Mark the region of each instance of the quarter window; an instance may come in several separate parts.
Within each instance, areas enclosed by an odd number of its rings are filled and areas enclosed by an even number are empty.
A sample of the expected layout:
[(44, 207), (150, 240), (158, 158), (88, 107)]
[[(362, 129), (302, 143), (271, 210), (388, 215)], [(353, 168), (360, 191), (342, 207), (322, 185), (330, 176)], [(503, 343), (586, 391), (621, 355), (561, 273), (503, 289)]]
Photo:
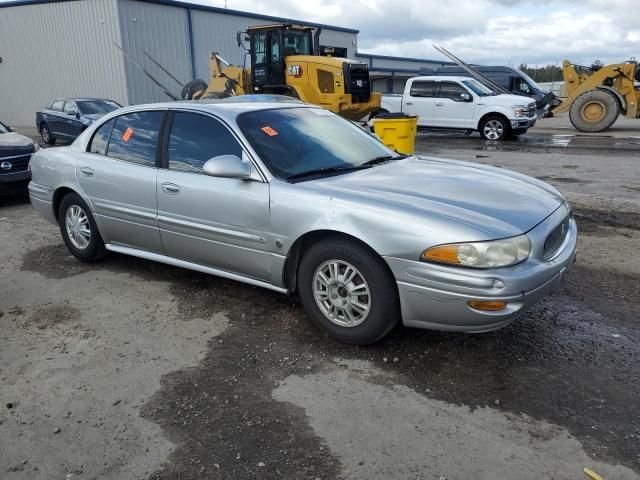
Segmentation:
[(192, 113), (176, 112), (173, 119), (169, 140), (168, 151), (169, 168), (175, 170), (201, 173), (204, 163), (211, 158), (222, 155), (233, 155), (242, 156), (242, 148), (236, 139), (222, 123), (206, 116)]
[(98, 128), (94, 134), (89, 146), (88, 151), (91, 153), (102, 155), (106, 155), (107, 151), (107, 146), (111, 132), (114, 123), (114, 119), (111, 119)]
[(416, 81), (412, 83), (410, 91), (410, 96), (415, 97), (425, 97), (430, 98), (435, 96), (435, 88), (436, 84), (432, 81)]
[(460, 95), (463, 93), (469, 93), (466, 89), (457, 83), (453, 82), (441, 82), (440, 87), (440, 92), (437, 98), (445, 98), (450, 99), (456, 101), (461, 101)]
[(143, 111), (123, 115), (116, 118), (108, 145), (107, 155), (114, 158), (147, 166), (155, 166), (158, 137), (164, 114), (160, 111)]

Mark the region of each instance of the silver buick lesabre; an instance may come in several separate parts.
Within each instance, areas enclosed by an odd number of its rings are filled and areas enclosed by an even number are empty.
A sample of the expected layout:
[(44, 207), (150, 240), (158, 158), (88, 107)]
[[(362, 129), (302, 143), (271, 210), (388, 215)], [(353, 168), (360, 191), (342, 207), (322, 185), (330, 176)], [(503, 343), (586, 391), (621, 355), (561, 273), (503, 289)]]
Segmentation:
[(88, 128), (70, 147), (41, 150), (31, 160), (32, 178), (29, 189), (33, 207), (58, 226), (66, 246), (80, 261), (96, 261), (111, 251), (196, 270), (290, 294), (298, 294), (310, 318), (338, 340), (358, 344), (376, 343), (401, 320), (405, 326), (454, 331), (483, 332), (505, 326), (524, 310), (554, 290), (575, 259), (577, 229), (568, 204), (555, 187), (511, 171), (459, 161), (399, 155), (360, 128), (321, 108), (298, 104), (222, 102), (207, 104), (176, 103), (136, 106), (115, 111)]

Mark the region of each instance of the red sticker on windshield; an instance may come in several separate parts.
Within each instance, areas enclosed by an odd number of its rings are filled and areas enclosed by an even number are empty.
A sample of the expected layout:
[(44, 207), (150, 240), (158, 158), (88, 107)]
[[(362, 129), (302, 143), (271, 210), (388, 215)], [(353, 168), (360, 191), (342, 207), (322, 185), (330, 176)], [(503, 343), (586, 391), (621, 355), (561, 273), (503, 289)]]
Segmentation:
[(272, 137), (279, 135), (277, 134), (279, 133), (269, 126), (264, 126), (266, 127), (262, 127), (261, 130), (268, 135)]
[(132, 136), (134, 132), (134, 130), (130, 127), (128, 127), (125, 131), (122, 136), (122, 139), (125, 141), (123, 142), (128, 142)]

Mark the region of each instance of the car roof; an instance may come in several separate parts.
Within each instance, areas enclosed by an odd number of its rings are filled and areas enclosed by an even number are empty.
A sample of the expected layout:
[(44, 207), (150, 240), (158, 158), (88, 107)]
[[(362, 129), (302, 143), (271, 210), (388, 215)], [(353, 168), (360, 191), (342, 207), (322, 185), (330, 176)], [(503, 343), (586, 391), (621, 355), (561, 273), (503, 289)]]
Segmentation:
[(293, 102), (289, 103), (283, 102), (268, 102), (250, 101), (252, 102), (241, 101), (233, 102), (228, 99), (218, 100), (211, 100), (178, 101), (148, 104), (143, 104), (127, 107), (119, 111), (136, 111), (150, 109), (187, 109), (196, 111), (213, 112), (233, 112), (237, 114), (249, 111), (255, 111), (273, 109), (302, 108), (321, 108), (315, 105), (311, 105), (300, 102)]
[(52, 101), (52, 102), (63, 101), (103, 101), (114, 102), (116, 101), (110, 99), (104, 98), (81, 97), (75, 97), (77, 98), (57, 98)]
[[(474, 69), (482, 72), (484, 71), (507, 72), (515, 72), (516, 70), (515, 68), (507, 66), (473, 66)], [(440, 71), (444, 72), (451, 71), (466, 71), (462, 67), (458, 66), (447, 66), (443, 67), (439, 67), (436, 71), (440, 72)]]

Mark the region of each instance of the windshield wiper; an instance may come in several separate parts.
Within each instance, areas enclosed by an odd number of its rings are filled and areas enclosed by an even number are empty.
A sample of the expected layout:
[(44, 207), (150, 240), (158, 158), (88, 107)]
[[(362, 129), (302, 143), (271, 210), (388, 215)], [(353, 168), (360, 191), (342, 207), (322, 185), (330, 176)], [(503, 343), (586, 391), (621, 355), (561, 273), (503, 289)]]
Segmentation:
[(363, 166), (365, 165), (351, 166), (327, 167), (310, 170), (303, 172), (287, 176), (285, 180), (293, 180), (310, 176), (327, 174), (340, 173), (357, 170), (365, 168), (370, 168), (370, 165)]
[(376, 157), (361, 164), (361, 166), (371, 166), (382, 163), (395, 160), (400, 160), (408, 157), (408, 155), (402, 154), (396, 155), (388, 155)]

